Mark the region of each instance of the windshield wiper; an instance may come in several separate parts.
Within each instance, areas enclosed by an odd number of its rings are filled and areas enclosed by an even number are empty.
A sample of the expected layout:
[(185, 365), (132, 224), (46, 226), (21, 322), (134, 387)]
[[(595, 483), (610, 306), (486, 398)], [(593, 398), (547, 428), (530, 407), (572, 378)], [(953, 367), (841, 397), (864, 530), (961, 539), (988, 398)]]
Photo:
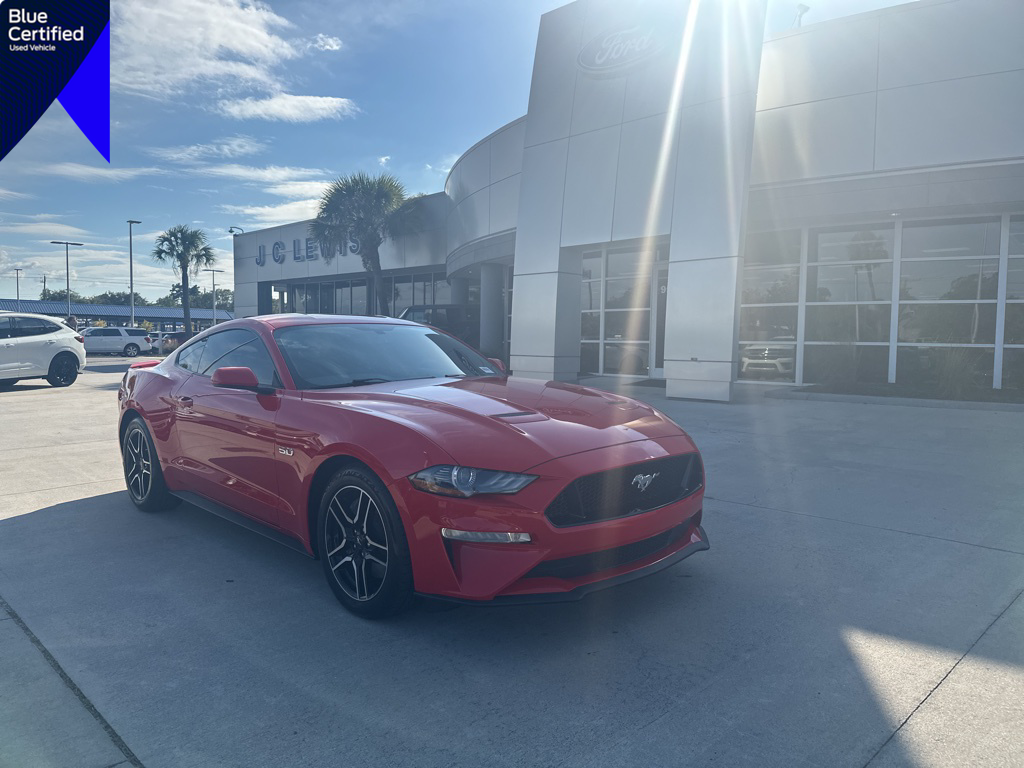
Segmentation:
[(392, 381), (388, 379), (376, 377), (365, 378), (355, 379), (342, 385), (338, 385), (339, 388), (344, 387), (358, 386), (381, 383), (388, 383)]

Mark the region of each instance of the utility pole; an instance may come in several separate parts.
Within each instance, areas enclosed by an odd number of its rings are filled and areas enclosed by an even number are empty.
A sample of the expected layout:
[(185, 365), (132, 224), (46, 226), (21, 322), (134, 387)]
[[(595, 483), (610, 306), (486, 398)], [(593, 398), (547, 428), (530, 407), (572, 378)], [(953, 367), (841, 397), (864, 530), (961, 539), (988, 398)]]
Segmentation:
[(47, 277), (44, 273), (42, 277), (43, 287), (43, 296), (46, 296), (46, 290), (47, 292), (46, 283)]
[(14, 268), (16, 275), (16, 291), (17, 311), (21, 312), (20, 295), (20, 275), (23, 270), (22, 268)]
[(216, 305), (217, 301), (216, 296), (215, 278), (216, 273), (222, 272), (225, 270), (217, 269), (205, 269), (201, 271), (211, 272), (212, 282), (212, 301), (213, 317), (212, 324), (217, 324), (216, 311)]
[(66, 257), (66, 287), (67, 309), (67, 317), (72, 318), (71, 307), (70, 284), (69, 250), (69, 246), (82, 246), (85, 244), (63, 241), (51, 241), (51, 244), (61, 244), (65, 245)]
[(133, 243), (132, 226), (135, 224), (140, 224), (143, 222), (136, 220), (128, 220), (129, 228), (129, 249), (130, 255), (129, 259), (130, 275), (130, 326), (135, 328), (135, 311), (134, 292), (133, 269)]

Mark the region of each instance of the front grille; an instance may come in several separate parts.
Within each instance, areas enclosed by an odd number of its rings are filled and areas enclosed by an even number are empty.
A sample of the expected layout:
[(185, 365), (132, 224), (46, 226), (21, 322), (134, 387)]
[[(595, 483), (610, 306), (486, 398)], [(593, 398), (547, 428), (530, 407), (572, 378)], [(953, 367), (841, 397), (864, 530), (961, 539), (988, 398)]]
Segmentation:
[[(558, 527), (575, 526), (640, 514), (680, 500), (700, 489), (703, 484), (703, 468), (698, 454), (686, 454), (652, 460), (578, 478), (568, 485), (547, 508), (545, 513), (551, 523)], [(644, 488), (645, 478), (655, 475)]]
[(677, 543), (691, 528), (694, 523), (699, 523), (699, 512), (697, 517), (655, 536), (623, 546), (582, 555), (546, 561), (539, 564), (527, 573), (524, 578), (550, 577), (564, 579), (573, 579), (580, 578), (642, 560)]

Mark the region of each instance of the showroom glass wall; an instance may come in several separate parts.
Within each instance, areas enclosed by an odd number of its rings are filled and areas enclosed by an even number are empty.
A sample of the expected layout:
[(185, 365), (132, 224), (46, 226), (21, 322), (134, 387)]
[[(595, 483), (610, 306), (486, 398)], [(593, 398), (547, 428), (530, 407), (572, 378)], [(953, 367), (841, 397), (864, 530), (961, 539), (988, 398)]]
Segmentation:
[(748, 234), (742, 275), (738, 377), (742, 380), (760, 379), (801, 383), (890, 382), (927, 387), (962, 382), (966, 385), (1021, 387), (1024, 364), (1024, 218), (1005, 215), (980, 218), (890, 222)]
[(609, 374), (657, 376), (663, 367), (668, 244), (659, 244), (654, 247), (606, 247), (582, 252), (581, 341), (580, 372), (587, 374)]
[[(271, 295), (273, 313), (342, 314), (352, 314), (357, 315), (376, 314), (377, 310), (372, 301), (372, 288), (367, 277), (350, 279), (299, 283), (273, 284)], [(405, 309), (413, 305), (451, 303), (451, 288), (443, 272), (413, 274), (385, 276), (382, 281), (383, 288), (390, 298), (391, 314), (396, 317)]]

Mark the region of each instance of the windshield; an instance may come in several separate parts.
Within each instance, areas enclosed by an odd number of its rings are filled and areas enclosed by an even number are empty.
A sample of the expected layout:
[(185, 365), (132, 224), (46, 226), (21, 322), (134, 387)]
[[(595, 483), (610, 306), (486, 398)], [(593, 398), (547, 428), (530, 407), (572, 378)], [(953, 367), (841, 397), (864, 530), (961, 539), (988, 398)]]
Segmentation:
[(498, 375), (494, 365), (478, 353), (453, 337), (419, 326), (372, 323), (335, 323), (319, 325), (298, 325), (274, 331), (274, 336), (298, 389), (323, 389), (424, 378), (430, 378)]

